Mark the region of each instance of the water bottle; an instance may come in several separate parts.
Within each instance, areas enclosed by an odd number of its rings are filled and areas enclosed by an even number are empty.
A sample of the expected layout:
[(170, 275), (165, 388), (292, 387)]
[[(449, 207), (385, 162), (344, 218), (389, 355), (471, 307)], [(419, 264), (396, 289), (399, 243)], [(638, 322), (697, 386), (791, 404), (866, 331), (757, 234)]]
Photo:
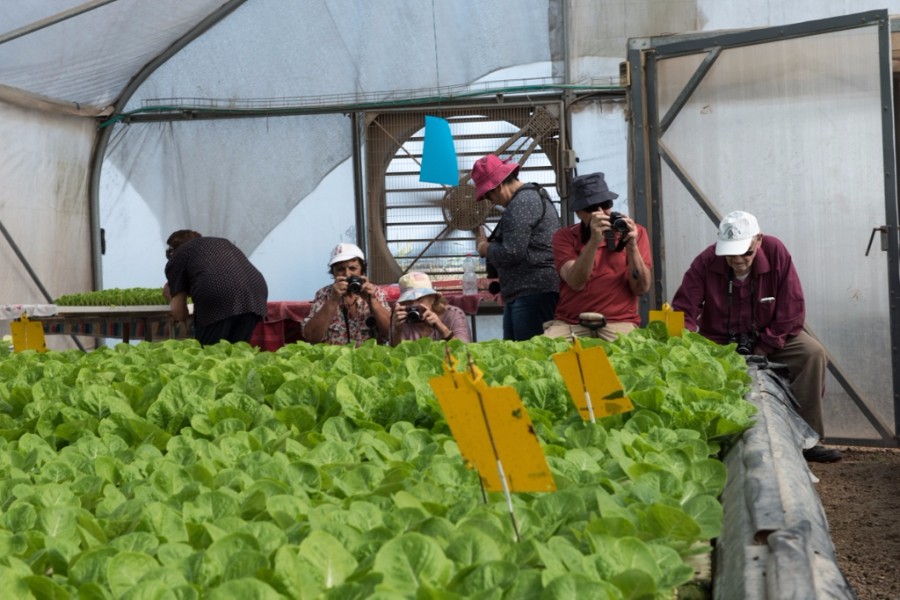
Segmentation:
[(466, 257), (463, 262), (462, 291), (463, 295), (476, 295), (478, 292), (477, 285), (476, 260), (470, 252)]

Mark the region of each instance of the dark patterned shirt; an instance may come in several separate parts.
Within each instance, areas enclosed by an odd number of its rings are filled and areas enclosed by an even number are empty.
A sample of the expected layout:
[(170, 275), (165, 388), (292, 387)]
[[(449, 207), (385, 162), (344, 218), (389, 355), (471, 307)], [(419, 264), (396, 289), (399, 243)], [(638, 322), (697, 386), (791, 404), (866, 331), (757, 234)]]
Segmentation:
[(164, 269), (172, 296), (185, 291), (193, 301), (195, 325), (199, 327), (208, 325), (227, 318), (247, 313), (253, 313), (265, 318), (267, 310), (267, 285), (263, 276), (237, 247), (228, 240), (212, 237), (201, 237), (189, 241), (177, 248)]
[(488, 249), (487, 257), (497, 269), (500, 281), (502, 298), (506, 303), (523, 296), (547, 292), (558, 292), (560, 282), (554, 263), (552, 248), (552, 236), (560, 227), (559, 216), (549, 200), (544, 199), (536, 188), (524, 183), (508, 204), (499, 221)]

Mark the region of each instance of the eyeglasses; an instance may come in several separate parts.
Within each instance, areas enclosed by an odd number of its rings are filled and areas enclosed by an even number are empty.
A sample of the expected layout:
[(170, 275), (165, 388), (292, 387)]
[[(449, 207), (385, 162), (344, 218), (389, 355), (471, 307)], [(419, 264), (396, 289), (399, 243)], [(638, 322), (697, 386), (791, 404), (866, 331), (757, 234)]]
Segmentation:
[(601, 210), (607, 210), (613, 206), (613, 200), (607, 200), (600, 203), (591, 205), (582, 210), (590, 213), (597, 212)]

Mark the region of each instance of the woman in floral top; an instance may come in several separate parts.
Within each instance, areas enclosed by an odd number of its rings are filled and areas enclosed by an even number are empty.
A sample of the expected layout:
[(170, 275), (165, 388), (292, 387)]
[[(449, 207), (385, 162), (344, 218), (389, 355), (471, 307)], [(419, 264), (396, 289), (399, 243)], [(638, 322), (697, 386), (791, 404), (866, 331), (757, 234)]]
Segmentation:
[(390, 309), (384, 291), (366, 278), (366, 262), (361, 249), (354, 244), (340, 243), (333, 249), (328, 265), (335, 282), (317, 291), (308, 317), (303, 322), (303, 338), (310, 343), (347, 344), (360, 345), (371, 337), (384, 342), (388, 337), (390, 318)]

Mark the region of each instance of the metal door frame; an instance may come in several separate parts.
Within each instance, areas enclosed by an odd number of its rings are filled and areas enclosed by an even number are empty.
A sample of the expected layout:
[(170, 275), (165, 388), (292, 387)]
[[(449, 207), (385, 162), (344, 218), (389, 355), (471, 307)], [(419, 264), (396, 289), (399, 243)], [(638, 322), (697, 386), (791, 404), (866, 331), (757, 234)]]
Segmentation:
[[(725, 33), (697, 33), (629, 40), (627, 69), (631, 81), (630, 90), (631, 125), (630, 136), (631, 195), (637, 220), (645, 224), (650, 232), (654, 267), (654, 281), (650, 291), (650, 304), (657, 309), (666, 297), (663, 209), (660, 161), (664, 161), (713, 223), (717, 225), (721, 217), (689, 176), (658, 142), (660, 138), (699, 85), (723, 50), (733, 48), (862, 27), (879, 26), (879, 72), (884, 110), (882, 119), (883, 165), (885, 180), (885, 206), (889, 302), (892, 382), (894, 405), (894, 432), (878, 417), (829, 353), (829, 370), (879, 435), (884, 446), (900, 446), (900, 315), (896, 312), (900, 302), (900, 248), (898, 244), (897, 165), (894, 146), (894, 117), (892, 107), (891, 24), (886, 9), (795, 24)], [(657, 102), (657, 60), (700, 53), (706, 56), (666, 113), (660, 117)], [(871, 440), (846, 439), (830, 437), (832, 443), (871, 444)]]

